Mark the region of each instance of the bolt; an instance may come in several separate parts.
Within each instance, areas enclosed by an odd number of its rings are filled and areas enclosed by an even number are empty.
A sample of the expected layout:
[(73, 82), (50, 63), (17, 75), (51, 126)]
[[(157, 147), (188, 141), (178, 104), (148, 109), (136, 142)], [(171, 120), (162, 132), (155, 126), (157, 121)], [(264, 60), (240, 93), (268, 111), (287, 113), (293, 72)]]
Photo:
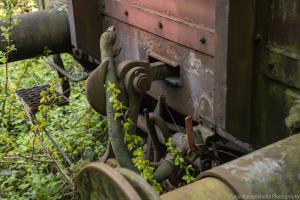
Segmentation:
[(152, 81), (150, 76), (149, 75), (149, 74), (144, 73), (141, 73), (137, 74), (133, 81), (133, 86), (137, 92), (141, 93), (145, 93), (151, 89), (151, 87)]
[(163, 29), (163, 25), (161, 21), (160, 23), (159, 21), (158, 26), (160, 29)]
[(201, 38), (200, 41), (203, 45), (204, 44), (206, 43), (206, 38)]

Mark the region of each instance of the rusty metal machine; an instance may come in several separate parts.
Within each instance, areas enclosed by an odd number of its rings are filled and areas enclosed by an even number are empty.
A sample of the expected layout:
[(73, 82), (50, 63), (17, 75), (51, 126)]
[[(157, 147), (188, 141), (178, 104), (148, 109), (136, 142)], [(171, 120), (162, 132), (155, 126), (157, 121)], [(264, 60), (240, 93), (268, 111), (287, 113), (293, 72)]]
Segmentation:
[[(81, 81), (87, 79), (86, 97), (94, 110), (107, 117), (109, 126), (109, 147), (100, 162), (88, 165), (81, 170), (76, 181), (75, 194), (78, 199), (206, 199), (295, 199), (300, 198), (300, 136), (298, 135), (300, 126), (300, 73), (300, 45), (299, 41), (300, 3), (296, 0), (187, 0), (43, 0), (39, 0), (40, 11), (19, 16), (20, 24), (13, 29), (12, 38), (18, 50), (10, 55), (10, 62), (42, 55), (45, 47), (51, 50), (53, 61), (46, 60), (59, 74), (61, 78), (67, 77), (62, 85), (63, 91), (69, 91), (70, 87), (68, 81)], [(115, 84), (122, 90), (122, 99), (128, 108), (126, 114), (136, 125), (131, 129), (145, 140), (144, 157), (155, 166), (154, 176), (158, 182), (172, 184), (177, 188), (160, 196), (138, 175), (124, 138), (121, 121), (114, 118), (115, 111), (110, 100), (112, 94), (107, 89), (108, 81)], [(187, 162), (196, 168), (197, 181), (183, 186), (179, 180), (183, 173), (176, 168), (174, 158), (166, 150), (166, 142), (171, 137), (176, 148), (181, 149)], [(59, 53), (70, 53), (89, 73), (83, 77), (73, 77), (64, 68)], [(0, 48), (5, 48), (5, 44), (0, 43)]]

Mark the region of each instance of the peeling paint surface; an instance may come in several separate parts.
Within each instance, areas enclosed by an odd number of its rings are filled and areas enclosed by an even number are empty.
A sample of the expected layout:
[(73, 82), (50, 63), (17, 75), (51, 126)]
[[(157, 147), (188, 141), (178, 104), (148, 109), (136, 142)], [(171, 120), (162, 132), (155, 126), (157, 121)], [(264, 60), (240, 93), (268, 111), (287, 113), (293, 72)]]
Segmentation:
[(231, 162), (203, 173), (214, 177), (220, 178), (233, 187), (239, 194), (248, 195), (287, 195), (294, 194), (300, 195), (299, 185), (300, 185), (300, 141), (300, 134), (298, 134), (264, 148)]
[(194, 52), (190, 52), (188, 59), (188, 63), (190, 64), (186, 69), (188, 72), (196, 75), (207, 74), (214, 75), (214, 72), (210, 69), (204, 67), (202, 62), (201, 59), (196, 58), (196, 54)]

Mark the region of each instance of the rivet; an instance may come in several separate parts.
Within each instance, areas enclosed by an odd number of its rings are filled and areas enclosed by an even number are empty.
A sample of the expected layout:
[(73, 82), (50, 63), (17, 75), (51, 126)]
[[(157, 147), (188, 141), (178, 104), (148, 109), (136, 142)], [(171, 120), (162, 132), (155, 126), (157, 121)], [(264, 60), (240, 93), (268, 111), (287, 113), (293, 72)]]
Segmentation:
[(161, 30), (163, 27), (163, 26), (162, 22), (160, 22), (159, 21), (158, 26)]
[(204, 44), (206, 43), (206, 38), (201, 38), (200, 41), (203, 45)]

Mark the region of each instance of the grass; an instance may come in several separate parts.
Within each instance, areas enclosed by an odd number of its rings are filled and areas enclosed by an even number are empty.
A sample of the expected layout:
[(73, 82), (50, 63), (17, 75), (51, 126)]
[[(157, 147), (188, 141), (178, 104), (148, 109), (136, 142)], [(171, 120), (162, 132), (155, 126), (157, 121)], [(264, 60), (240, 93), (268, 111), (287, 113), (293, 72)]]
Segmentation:
[[(72, 199), (72, 185), (68, 184), (65, 179), (59, 171), (57, 167), (45, 152), (45, 148), (49, 150), (59, 165), (70, 178), (73, 182), (76, 173), (85, 163), (97, 160), (102, 155), (105, 150), (107, 137), (106, 122), (101, 116), (94, 112), (90, 108), (85, 96), (85, 82), (77, 83), (71, 83), (72, 91), (69, 105), (62, 107), (53, 107), (44, 118), (46, 130), (72, 162), (71, 166), (64, 162), (62, 157), (53, 144), (45, 135), (43, 129), (38, 138), (32, 129), (30, 122), (22, 105), (17, 99), (15, 95), (15, 91), (21, 88), (26, 88), (44, 84), (57, 85), (58, 79), (57, 73), (46, 65), (40, 58), (34, 59), (8, 64), (8, 82), (9, 94), (5, 96), (4, 89), (4, 78), (0, 79), (0, 106), (4, 100), (7, 102), (1, 118), (0, 133), (0, 199), (6, 200), (37, 199), (45, 200), (64, 199)], [(70, 55), (62, 55), (66, 64), (66, 68), (76, 74), (81, 74), (82, 70), (78, 67), (74, 67), (74, 63)], [(0, 77), (4, 77), (4, 67), (0, 67)]]
[[(40, 120), (38, 132), (33, 128), (27, 115), (22, 105), (15, 95), (16, 91), (21, 88), (27, 88), (39, 85), (51, 84), (57, 87), (59, 82), (57, 72), (48, 67), (41, 58), (37, 58), (8, 64), (0, 65), (0, 160), (0, 199), (7, 200), (39, 199), (41, 200), (72, 199), (73, 182), (76, 174), (81, 167), (85, 163), (97, 160), (103, 153), (106, 147), (107, 135), (107, 128), (106, 121), (99, 115), (90, 108), (85, 96), (85, 82), (71, 84), (72, 92), (69, 105), (62, 107), (49, 106), (49, 107), (44, 106), (43, 109), (47, 110), (47, 113), (36, 115)], [(19, 14), (25, 12), (38, 10), (35, 0), (0, 0), (0, 18), (8, 20), (7, 16), (11, 14)], [(82, 74), (82, 68), (78, 67), (70, 55), (64, 54), (63, 59), (67, 69), (76, 75)], [(70, 164), (64, 160), (61, 152), (70, 159)], [(54, 143), (46, 137), (46, 133), (53, 139)], [(5, 52), (1, 52), (1, 61), (5, 56)], [(5, 32), (2, 26), (2, 41)], [(56, 146), (60, 147), (59, 151)]]

